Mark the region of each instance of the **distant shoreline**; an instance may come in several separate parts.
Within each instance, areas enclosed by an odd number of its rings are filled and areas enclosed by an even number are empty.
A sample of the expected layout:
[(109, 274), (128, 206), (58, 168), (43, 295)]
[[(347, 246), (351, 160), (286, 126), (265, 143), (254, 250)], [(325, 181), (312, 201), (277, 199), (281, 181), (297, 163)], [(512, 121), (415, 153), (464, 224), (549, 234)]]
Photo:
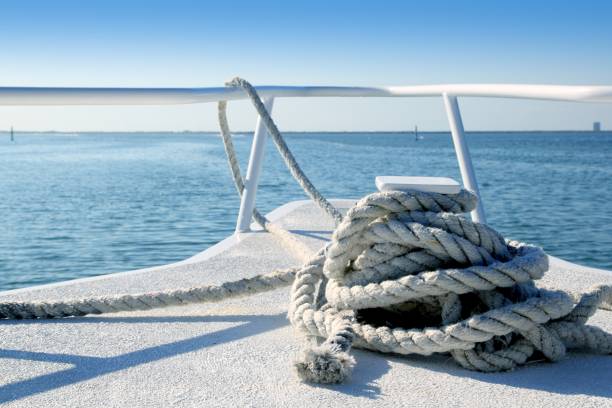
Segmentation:
[[(44, 131), (24, 130), (14, 130), (15, 135), (24, 134), (46, 134), (50, 135), (75, 134), (106, 134), (111, 135), (128, 134), (218, 134), (219, 130), (185, 131), (62, 131), (48, 130)], [(566, 133), (595, 134), (612, 134), (612, 130), (603, 130), (599, 131), (585, 130), (470, 130), (465, 130), (466, 134), (496, 134), (547, 133), (547, 134), (554, 133), (562, 134)], [(414, 134), (414, 130), (364, 131), (357, 130), (337, 131), (321, 131), (283, 131), (282, 134)], [(450, 134), (449, 130), (423, 131), (419, 130), (419, 134)], [(234, 131), (233, 134), (253, 134), (251, 129), (246, 131)], [(10, 130), (0, 130), (0, 134), (10, 135)]]

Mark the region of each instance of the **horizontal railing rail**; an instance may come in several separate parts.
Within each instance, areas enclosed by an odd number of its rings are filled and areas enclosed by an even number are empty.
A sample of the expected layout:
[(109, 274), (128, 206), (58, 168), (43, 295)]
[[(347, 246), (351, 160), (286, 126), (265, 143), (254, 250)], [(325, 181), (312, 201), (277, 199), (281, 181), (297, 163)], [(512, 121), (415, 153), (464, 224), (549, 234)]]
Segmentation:
[[(265, 98), (290, 97), (431, 97), (449, 95), (464, 97), (481, 97), (512, 98), (588, 102), (612, 102), (612, 86), (523, 85), (519, 84), (451, 84), (445, 85), (394, 86), (390, 87), (346, 87), (324, 86), (257, 86), (258, 93)], [(245, 99), (246, 95), (241, 89), (222, 87), (200, 88), (78, 88), (44, 87), (0, 87), (0, 105), (146, 105), (187, 104), (213, 102), (221, 100), (230, 100)]]
[[(256, 88), (270, 111), (276, 98), (285, 97), (442, 97), (446, 112), (464, 186), (481, 197), (467, 144), (457, 97), (489, 97), (581, 102), (612, 102), (612, 86), (533, 85), (529, 84), (445, 84), (433, 85), (377, 87), (299, 86), (260, 86)], [(157, 105), (190, 104), (243, 99), (248, 98), (242, 89), (230, 87), (190, 88), (73, 88), (51, 87), (0, 87), (0, 106), (51, 105)], [(239, 232), (248, 231), (254, 206), (260, 171), (263, 163), (263, 155), (267, 134), (265, 127), (259, 119), (254, 135), (236, 229)], [(476, 222), (486, 222), (481, 199), (471, 214)]]

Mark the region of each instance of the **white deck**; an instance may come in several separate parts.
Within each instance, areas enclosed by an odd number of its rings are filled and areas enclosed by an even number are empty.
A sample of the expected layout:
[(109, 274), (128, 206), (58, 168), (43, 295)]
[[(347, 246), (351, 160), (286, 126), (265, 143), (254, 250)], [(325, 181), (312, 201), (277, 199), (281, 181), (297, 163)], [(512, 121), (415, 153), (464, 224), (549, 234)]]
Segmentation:
[[(508, 373), (486, 374), (471, 372), (458, 367), (448, 357), (400, 357), (355, 351), (358, 362), (351, 383), (338, 386), (311, 386), (298, 382), (291, 369), (291, 361), (299, 345), (285, 317), (289, 288), (237, 300), (141, 312), (41, 321), (0, 321), (0, 402), (9, 407), (55, 407), (282, 406), (435, 406), (482, 407), (511, 405), (515, 407), (612, 406), (612, 357), (572, 353), (558, 364), (540, 363)], [(297, 264), (271, 237), (264, 233), (250, 233), (238, 240), (231, 238), (189, 260), (173, 265), (0, 293), (0, 299), (43, 299), (153, 290), (223, 282)], [(271, 213), (271, 218), (300, 233), (303, 240), (315, 250), (329, 237), (332, 226), (311, 204), (296, 201)], [(551, 258), (552, 269), (544, 281), (559, 288), (582, 289), (599, 282), (612, 283), (612, 273), (573, 265)], [(612, 313), (599, 311), (591, 322), (612, 331)], [(334, 202), (346, 206), (350, 201)]]

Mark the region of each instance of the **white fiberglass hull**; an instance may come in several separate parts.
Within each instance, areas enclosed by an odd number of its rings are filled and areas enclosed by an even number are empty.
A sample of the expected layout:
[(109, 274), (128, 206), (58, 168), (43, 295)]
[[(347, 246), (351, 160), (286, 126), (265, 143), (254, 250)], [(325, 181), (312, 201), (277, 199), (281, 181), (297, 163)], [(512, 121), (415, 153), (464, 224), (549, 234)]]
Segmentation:
[[(325, 406), (344, 404), (351, 406), (451, 406), (481, 407), (510, 405), (514, 407), (609, 406), (612, 402), (612, 357), (573, 353), (558, 363), (535, 363), (508, 373), (485, 374), (466, 371), (444, 356), (392, 356), (360, 351), (354, 352), (358, 362), (350, 383), (334, 386), (312, 386), (301, 383), (292, 372), (291, 363), (300, 345), (285, 317), (289, 288), (214, 304), (192, 305), (140, 312), (52, 320), (0, 322), (0, 402), (12, 406), (164, 407), (173, 406)], [(192, 258), (176, 264), (0, 293), (1, 300), (24, 300), (60, 298), (149, 291), (222, 282), (299, 264), (268, 234), (255, 232), (231, 237)], [(271, 219), (299, 233), (300, 238), (315, 251), (329, 236), (332, 226), (308, 201), (288, 203), (270, 214)], [(548, 286), (579, 291), (598, 283), (612, 283), (612, 272), (579, 266), (551, 257), (551, 269), (542, 282)], [(598, 311), (591, 323), (612, 331), (612, 312)], [(334, 200), (334, 204), (347, 207), (352, 200)]]

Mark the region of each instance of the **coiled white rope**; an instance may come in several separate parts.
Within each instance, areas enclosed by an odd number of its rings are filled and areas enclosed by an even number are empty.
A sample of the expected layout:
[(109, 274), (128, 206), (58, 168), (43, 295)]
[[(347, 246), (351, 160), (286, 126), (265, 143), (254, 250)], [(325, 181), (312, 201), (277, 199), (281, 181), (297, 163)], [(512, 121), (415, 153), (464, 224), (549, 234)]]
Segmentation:
[[(607, 354), (612, 353), (612, 335), (585, 323), (598, 307), (609, 308), (612, 303), (612, 286), (597, 286), (578, 297), (561, 291), (539, 289), (533, 284), (548, 269), (547, 258), (541, 249), (502, 238), (498, 233), (487, 226), (469, 221), (459, 215), (474, 209), (476, 197), (468, 191), (447, 195), (414, 191), (377, 193), (364, 197), (343, 217), (316, 189), (301, 170), (253, 87), (238, 77), (227, 85), (241, 87), (249, 96), (292, 174), (307, 193), (339, 224), (329, 244), (298, 268), (283, 270), (223, 284), (159, 292), (52, 302), (0, 302), (0, 318), (47, 318), (139, 310), (201, 302), (210, 302), (267, 291), (293, 283), (289, 315), (292, 325), (311, 342), (296, 363), (298, 373), (303, 380), (321, 383), (338, 383), (347, 377), (354, 362), (349, 352), (352, 345), (377, 351), (404, 354), (450, 353), (459, 364), (469, 369), (484, 371), (508, 370), (522, 364), (537, 353), (552, 361), (562, 358), (567, 348), (579, 348)], [(226, 102), (219, 102), (221, 133), (237, 191), (242, 194), (244, 186), (226, 118)], [(273, 224), (255, 210), (253, 219), (305, 260), (311, 252), (287, 231)]]
[(508, 370), (524, 363), (537, 352), (553, 362), (562, 357), (568, 347), (586, 349), (602, 353), (612, 353), (612, 335), (585, 323), (599, 306), (612, 303), (612, 286), (599, 286), (585, 293), (576, 306), (568, 293), (535, 288), (534, 280), (540, 279), (548, 268), (547, 257), (541, 249), (516, 242), (507, 242), (493, 230), (456, 215), (474, 209), (475, 196), (465, 190), (455, 196), (416, 192), (377, 193), (367, 196), (351, 208), (334, 233), (323, 263), (298, 270), (293, 286), (289, 315), (297, 330), (314, 341), (314, 345), (305, 351), (296, 365), (301, 378), (314, 382), (332, 383), (344, 381), (354, 361), (347, 353), (352, 345), (382, 352), (425, 355), (448, 352), (465, 368), (482, 371)]

